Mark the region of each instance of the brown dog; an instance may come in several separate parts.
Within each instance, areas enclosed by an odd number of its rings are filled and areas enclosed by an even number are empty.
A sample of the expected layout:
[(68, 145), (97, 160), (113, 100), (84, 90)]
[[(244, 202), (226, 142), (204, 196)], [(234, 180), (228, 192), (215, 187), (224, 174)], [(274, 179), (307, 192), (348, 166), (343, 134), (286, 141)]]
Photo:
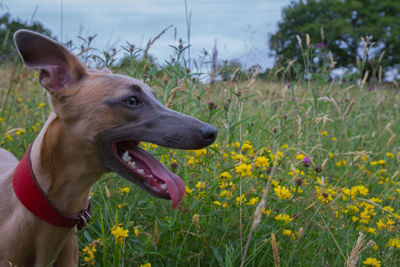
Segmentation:
[[(54, 266), (76, 266), (78, 262), (78, 249), (76, 236), (72, 232), (70, 227), (63, 227), (51, 222), (54, 218), (47, 214), (43, 215), (43, 210), (49, 209), (56, 212), (58, 216), (82, 218), (79, 223), (85, 225), (88, 218), (88, 201), (92, 186), (106, 172), (114, 171), (156, 197), (172, 200), (173, 208), (177, 207), (185, 192), (185, 188), (181, 179), (169, 171), (152, 156), (138, 147), (140, 141), (151, 142), (162, 146), (181, 149), (197, 149), (209, 145), (215, 140), (217, 133), (215, 128), (196, 119), (171, 110), (161, 105), (155, 96), (154, 91), (145, 84), (135, 79), (125, 76), (113, 74), (109, 70), (97, 71), (87, 70), (74, 55), (61, 45), (39, 34), (25, 30), (20, 30), (14, 36), (16, 46), (26, 66), (30, 68), (40, 69), (39, 82), (49, 92), (52, 112), (26, 157), (20, 162), (9, 152), (0, 148), (0, 266), (46, 266), (54, 262)], [(31, 188), (19, 184), (22, 180), (33, 185), (44, 203), (43, 207), (37, 206), (36, 199), (29, 196)], [(76, 225), (72, 230), (76, 232)]]

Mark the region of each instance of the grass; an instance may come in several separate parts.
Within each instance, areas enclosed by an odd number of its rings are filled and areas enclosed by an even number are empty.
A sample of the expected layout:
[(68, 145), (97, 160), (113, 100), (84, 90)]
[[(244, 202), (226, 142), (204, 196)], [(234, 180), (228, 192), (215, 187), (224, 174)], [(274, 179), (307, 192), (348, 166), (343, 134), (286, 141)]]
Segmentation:
[[(215, 125), (219, 130), (218, 140), (209, 148), (197, 151), (180, 151), (142, 144), (168, 166), (174, 165), (176, 173), (184, 179), (188, 192), (177, 210), (172, 210), (170, 202), (153, 198), (140, 189), (114, 174), (106, 174), (93, 188), (93, 216), (87, 231), (79, 237), (81, 265), (110, 266), (235, 266), (344, 266), (358, 266), (380, 262), (383, 266), (397, 266), (400, 261), (400, 239), (399, 235), (400, 203), (399, 165), (400, 157), (399, 95), (397, 90), (378, 86), (358, 86), (354, 83), (336, 84), (315, 80), (290, 83), (261, 81), (254, 76), (245, 81), (232, 81), (207, 84), (198, 82), (198, 76), (177, 65), (179, 54), (176, 62), (171, 62), (160, 72), (155, 65), (131, 60), (129, 67), (113, 71), (138, 77), (156, 88), (159, 100), (175, 109)], [(0, 67), (0, 144), (20, 158), (41, 129), (49, 112), (46, 95), (38, 83), (37, 73), (28, 71), (18, 64)]]

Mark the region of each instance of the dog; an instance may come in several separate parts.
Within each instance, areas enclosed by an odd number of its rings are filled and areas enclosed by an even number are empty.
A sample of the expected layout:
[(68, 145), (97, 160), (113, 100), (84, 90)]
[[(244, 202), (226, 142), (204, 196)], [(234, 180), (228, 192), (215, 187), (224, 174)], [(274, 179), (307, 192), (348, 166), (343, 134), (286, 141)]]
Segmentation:
[(78, 248), (76, 232), (85, 227), (90, 217), (90, 193), (93, 186), (105, 172), (116, 172), (155, 197), (172, 200), (172, 207), (177, 208), (185, 192), (184, 183), (178, 176), (172, 173), (149, 153), (138, 147), (140, 142), (148, 142), (169, 148), (184, 149), (200, 149), (213, 143), (217, 135), (216, 128), (199, 120), (164, 107), (156, 98), (155, 91), (144, 83), (131, 77), (114, 74), (108, 70), (89, 70), (71, 53), (62, 45), (38, 33), (26, 30), (18, 30), (14, 35), (15, 45), (25, 65), (31, 69), (39, 69), (39, 84), (48, 91), (52, 111), (41, 131), (20, 162), (8, 151), (0, 148), (0, 266), (49, 266), (78, 266)]

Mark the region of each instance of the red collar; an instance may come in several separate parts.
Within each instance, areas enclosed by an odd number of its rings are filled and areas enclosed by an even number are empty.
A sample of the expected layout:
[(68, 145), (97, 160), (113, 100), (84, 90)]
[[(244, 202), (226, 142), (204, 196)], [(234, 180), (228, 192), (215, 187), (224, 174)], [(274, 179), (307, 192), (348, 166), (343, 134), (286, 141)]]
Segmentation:
[(91, 205), (90, 199), (87, 208), (78, 213), (72, 214), (65, 214), (58, 210), (50, 201), (41, 189), (33, 173), (30, 157), (32, 144), (30, 146), (16, 168), (13, 177), (13, 187), (16, 195), (22, 204), (31, 212), (36, 216), (49, 223), (55, 226), (73, 228), (76, 224), (78, 229), (79, 230), (85, 227), (90, 219)]

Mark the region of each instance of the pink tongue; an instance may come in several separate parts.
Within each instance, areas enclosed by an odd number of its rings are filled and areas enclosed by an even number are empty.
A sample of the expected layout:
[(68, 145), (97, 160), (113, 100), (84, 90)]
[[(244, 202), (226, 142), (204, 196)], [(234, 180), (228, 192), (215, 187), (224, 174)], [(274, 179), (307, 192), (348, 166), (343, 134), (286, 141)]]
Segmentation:
[(161, 180), (165, 182), (171, 199), (173, 203), (172, 204), (172, 208), (175, 209), (179, 206), (179, 204), (185, 193), (185, 185), (183, 181), (182, 181), (180, 177), (172, 173), (163, 165), (155, 158), (149, 153), (139, 148), (135, 148), (137, 149), (129, 150), (129, 153), (143, 162), (147, 166), (154, 176)]

